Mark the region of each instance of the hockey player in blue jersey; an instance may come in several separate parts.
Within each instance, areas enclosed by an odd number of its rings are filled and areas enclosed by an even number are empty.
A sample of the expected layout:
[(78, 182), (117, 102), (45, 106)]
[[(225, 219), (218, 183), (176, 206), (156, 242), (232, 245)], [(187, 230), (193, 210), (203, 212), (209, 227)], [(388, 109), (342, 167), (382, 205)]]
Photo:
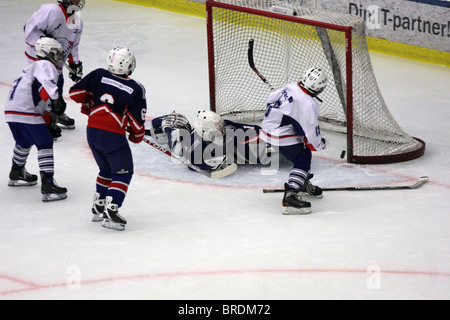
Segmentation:
[[(31, 17), (26, 23), (24, 27), (24, 39), (26, 44), (25, 53), (27, 66), (37, 60), (35, 49), (35, 42), (42, 37), (50, 37), (56, 39), (61, 45), (64, 51), (64, 55), (63, 62), (67, 61), (72, 71), (69, 72), (69, 77), (75, 82), (82, 78), (82, 63), (79, 57), (79, 45), (83, 29), (83, 23), (78, 12), (81, 11), (85, 4), (85, 0), (57, 0), (58, 3), (42, 5)], [(75, 129), (75, 121), (65, 113), (59, 116), (52, 113), (52, 115), (64, 128), (71, 129)], [(63, 92), (64, 81), (62, 69), (60, 70), (58, 84), (61, 96)]]
[(43, 201), (61, 200), (67, 197), (67, 189), (56, 185), (53, 178), (54, 172), (53, 137), (58, 135), (59, 129), (52, 119), (47, 109), (50, 102), (52, 111), (59, 115), (64, 113), (66, 106), (56, 84), (59, 76), (58, 70), (62, 61), (63, 49), (55, 39), (43, 37), (38, 40), (35, 45), (37, 60), (22, 72), (21, 76), (14, 82), (5, 106), (5, 119), (11, 129), (15, 142), (12, 168), (10, 174), (9, 186), (28, 186), (37, 184), (38, 177), (27, 172), (25, 165), (32, 146), (35, 145), (38, 151), (38, 163), (42, 181), (41, 192)]
[(283, 207), (282, 213), (287, 215), (294, 214), (306, 214), (312, 212), (310, 202), (301, 200), (304, 194), (318, 198), (323, 197), (321, 188), (313, 185), (310, 180), (314, 176), (310, 173), (312, 156), (311, 151), (323, 150), (326, 145), (326, 141), (320, 131), (319, 122), (319, 105), (315, 98), (319, 94), (326, 88), (328, 79), (324, 71), (319, 68), (311, 68), (306, 71), (301, 81), (297, 83), (291, 83), (282, 88), (271, 93), (267, 99), (267, 109), (262, 124), (261, 139), (274, 147), (278, 148), (281, 155), (293, 163), (293, 167), (290, 173), (288, 181), (285, 185), (285, 191), (282, 203)]
[(134, 71), (136, 64), (135, 56), (129, 48), (123, 47), (117, 47), (109, 51), (107, 59), (107, 70), (100, 68), (91, 72), (70, 88), (70, 98), (77, 102), (82, 104), (81, 112), (89, 116), (87, 127), (87, 140), (99, 169), (99, 173), (96, 180), (96, 189), (92, 209), (93, 216), (92, 221), (97, 222), (102, 221), (102, 227), (123, 231), (127, 222), (118, 212), (124, 201), (134, 172), (133, 156), (125, 132), (129, 132), (128, 139), (134, 143), (139, 143), (143, 140), (145, 132), (146, 100), (146, 91), (142, 85), (129, 77)]
[(168, 145), (173, 156), (178, 158), (190, 168), (212, 172), (223, 169), (234, 163), (239, 164), (267, 164), (269, 156), (267, 153), (266, 145), (259, 140), (260, 127), (256, 125), (244, 124), (222, 119), (217, 113), (209, 110), (203, 110), (198, 112), (193, 127), (184, 115), (174, 112), (168, 115), (161, 116), (152, 120), (150, 128), (146, 132), (159, 144), (164, 145)]

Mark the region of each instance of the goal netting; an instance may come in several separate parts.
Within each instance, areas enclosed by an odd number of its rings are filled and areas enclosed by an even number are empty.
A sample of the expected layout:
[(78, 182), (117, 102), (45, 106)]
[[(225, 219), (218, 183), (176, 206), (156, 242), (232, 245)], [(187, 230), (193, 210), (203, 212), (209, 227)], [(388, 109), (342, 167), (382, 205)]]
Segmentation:
[(254, 39), (253, 47), (254, 61), (257, 68), (273, 87), (278, 89), (292, 82), (298, 82), (306, 70), (311, 67), (320, 67), (325, 70), (330, 81), (326, 89), (320, 96), (320, 123), (323, 128), (344, 133), (347, 137), (347, 161), (355, 163), (387, 163), (404, 161), (418, 158), (424, 154), (425, 146), (424, 142), (405, 133), (390, 113), (379, 90), (373, 70), (365, 38), (365, 23), (363, 19), (354, 15), (317, 11), (276, 0), (219, 0), (206, 2), (207, 14), (211, 109), (227, 119), (243, 122), (257, 123), (261, 121), (266, 110), (266, 99), (270, 91), (268, 87), (249, 66), (248, 57), (249, 40)]

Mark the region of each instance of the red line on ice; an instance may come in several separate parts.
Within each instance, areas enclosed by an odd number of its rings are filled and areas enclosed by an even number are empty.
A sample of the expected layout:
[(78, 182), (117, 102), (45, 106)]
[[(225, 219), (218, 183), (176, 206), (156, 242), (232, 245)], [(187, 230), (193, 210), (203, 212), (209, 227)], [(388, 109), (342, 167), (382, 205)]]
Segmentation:
[[(81, 286), (92, 285), (103, 283), (108, 283), (158, 278), (188, 277), (195, 276), (208, 276), (236, 274), (280, 274), (295, 273), (300, 274), (313, 273), (320, 274), (324, 273), (337, 274), (369, 274), (367, 270), (351, 269), (251, 269), (247, 270), (227, 270), (187, 272), (160, 273), (115, 277), (95, 279), (81, 281)], [(28, 285), (28, 287), (23, 288), (0, 291), (0, 296), (5, 296), (25, 292), (35, 291), (49, 289), (66, 287), (68, 283), (62, 283), (43, 285), (39, 285), (28, 281), (5, 275), (0, 275), (0, 279), (4, 279), (24, 285)], [(445, 272), (412, 271), (392, 270), (379, 271), (381, 275), (385, 274), (411, 276), (450, 277), (450, 273)]]

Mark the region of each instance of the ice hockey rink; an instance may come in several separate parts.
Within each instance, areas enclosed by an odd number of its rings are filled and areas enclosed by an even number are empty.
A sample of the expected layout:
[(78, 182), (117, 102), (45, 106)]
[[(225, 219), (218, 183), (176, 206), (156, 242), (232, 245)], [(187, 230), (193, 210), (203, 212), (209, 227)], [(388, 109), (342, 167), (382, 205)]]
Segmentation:
[[(58, 184), (68, 188), (68, 199), (47, 204), (41, 201), (40, 186), (10, 189), (7, 185), (14, 143), (3, 116), (0, 125), (0, 205), (0, 300), (33, 299), (271, 300), (328, 299), (450, 299), (450, 125), (450, 70), (444, 67), (371, 52), (374, 70), (383, 96), (393, 116), (406, 132), (427, 142), (425, 156), (412, 161), (386, 165), (350, 165), (339, 157), (344, 147), (344, 137), (329, 132), (329, 149), (313, 155), (314, 183), (323, 187), (413, 184), (420, 176), (429, 176), (430, 181), (418, 190), (338, 192), (326, 192), (324, 199), (311, 199), (313, 214), (302, 216), (285, 216), (281, 214), (281, 193), (263, 194), (261, 189), (281, 187), (289, 174), (289, 164), (281, 164), (277, 174), (263, 174), (258, 166), (241, 166), (234, 175), (218, 180), (212, 180), (175, 163), (164, 154), (144, 143), (132, 146), (136, 171), (120, 213), (129, 221), (124, 232), (105, 229), (90, 220), (97, 168), (86, 141), (85, 129), (87, 117), (79, 112), (80, 107), (66, 96), (72, 81), (66, 76), (65, 92), (69, 116), (76, 119), (76, 130), (63, 130), (63, 135), (55, 144), (55, 178)], [(88, 0), (82, 12), (84, 28), (80, 50), (85, 74), (104, 65), (107, 52), (116, 45), (127, 45), (135, 51), (137, 67), (132, 77), (147, 88), (148, 116), (153, 117), (176, 111), (185, 114), (192, 122), (198, 110), (209, 108), (206, 19), (112, 1)], [(1, 0), (0, 5), (1, 40), (0, 53), (0, 101), (6, 101), (10, 86), (25, 66), (23, 25), (40, 5), (51, 1), (23, 0)], [(33, 147), (27, 166), (28, 171), (38, 174), (37, 153)]]

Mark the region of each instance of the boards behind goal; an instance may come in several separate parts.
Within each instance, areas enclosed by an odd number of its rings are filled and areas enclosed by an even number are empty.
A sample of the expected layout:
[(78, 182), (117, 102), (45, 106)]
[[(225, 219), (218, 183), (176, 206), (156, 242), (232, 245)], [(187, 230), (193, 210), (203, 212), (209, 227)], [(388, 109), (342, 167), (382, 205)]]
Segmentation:
[(249, 66), (248, 55), (249, 40), (253, 39), (253, 56), (255, 64), (260, 72), (274, 88), (278, 89), (292, 82), (298, 82), (305, 71), (311, 67), (319, 67), (325, 70), (330, 80), (326, 89), (320, 96), (320, 122), (322, 128), (345, 133), (347, 138), (347, 162), (365, 164), (375, 164), (399, 162), (418, 158), (424, 154), (425, 144), (422, 140), (413, 137), (404, 132), (388, 110), (378, 87), (372, 67), (365, 37), (365, 22), (359, 17), (340, 13), (320, 12), (274, 0), (219, 0), (221, 1), (206, 1), (210, 90), (210, 108), (226, 119), (242, 122), (258, 123), (262, 120), (266, 109), (266, 99), (270, 91), (268, 87)]

